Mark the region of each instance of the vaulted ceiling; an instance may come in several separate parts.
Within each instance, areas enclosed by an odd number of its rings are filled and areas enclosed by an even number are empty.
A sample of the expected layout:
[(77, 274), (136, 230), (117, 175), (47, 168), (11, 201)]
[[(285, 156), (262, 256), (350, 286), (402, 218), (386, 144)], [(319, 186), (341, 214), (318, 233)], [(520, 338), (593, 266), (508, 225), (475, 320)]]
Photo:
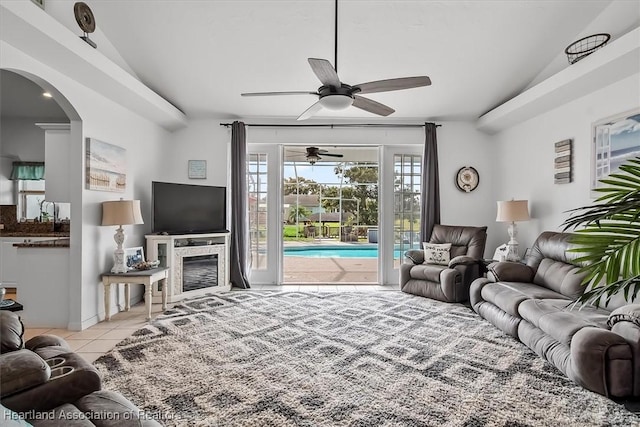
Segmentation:
[[(352, 84), (375, 80), (418, 75), (430, 75), (432, 86), (395, 92), (370, 94), (370, 98), (393, 107), (397, 111), (389, 118), (404, 119), (459, 119), (472, 120), (519, 93), (529, 85), (568, 66), (563, 50), (567, 45), (586, 34), (608, 32), (615, 38), (638, 26), (640, 19), (640, 2), (631, 1), (591, 0), (526, 1), (522, 0), (420, 1), (340, 0), (339, 5), (337, 71), (342, 81)], [(320, 84), (307, 63), (308, 57), (325, 58), (334, 64), (334, 0), (279, 1), (265, 0), (248, 1), (197, 0), (167, 1), (88, 1), (95, 16), (98, 30), (91, 36), (98, 44), (98, 49), (138, 77), (144, 83), (192, 117), (267, 117), (294, 119), (317, 99), (312, 95), (248, 98), (239, 96), (243, 92), (270, 91), (316, 91)], [(73, 18), (73, 1), (46, 2), (47, 12), (77, 33), (81, 33)], [(320, 113), (320, 117), (375, 118), (372, 114), (351, 107), (348, 111)]]

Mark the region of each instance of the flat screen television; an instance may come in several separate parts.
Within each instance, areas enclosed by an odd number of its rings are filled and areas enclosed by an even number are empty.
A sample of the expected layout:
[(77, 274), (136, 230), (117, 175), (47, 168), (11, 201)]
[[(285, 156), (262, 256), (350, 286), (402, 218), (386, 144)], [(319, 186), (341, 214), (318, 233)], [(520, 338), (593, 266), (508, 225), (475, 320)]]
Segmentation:
[(226, 187), (157, 182), (153, 181), (152, 186), (152, 229), (153, 233), (188, 234), (222, 232), (226, 231)]

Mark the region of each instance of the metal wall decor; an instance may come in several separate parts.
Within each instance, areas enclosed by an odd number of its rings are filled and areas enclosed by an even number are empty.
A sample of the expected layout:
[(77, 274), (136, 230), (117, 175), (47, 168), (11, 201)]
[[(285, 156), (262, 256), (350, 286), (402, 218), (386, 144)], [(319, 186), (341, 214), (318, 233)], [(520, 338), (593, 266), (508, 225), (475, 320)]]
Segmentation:
[(555, 143), (554, 178), (554, 183), (559, 184), (563, 184), (570, 183), (572, 180), (571, 168), (572, 164), (572, 139), (568, 139)]
[(89, 33), (94, 33), (96, 26), (95, 18), (90, 8), (86, 3), (82, 2), (76, 2), (74, 5), (74, 15), (77, 23), (84, 33), (84, 36), (80, 36), (84, 41), (95, 49), (97, 48), (97, 44), (89, 38)]
[(610, 34), (604, 33), (600, 33), (598, 34), (594, 34), (580, 39), (574, 42), (565, 48), (565, 53), (570, 64), (574, 64), (599, 49), (605, 46), (610, 39)]
[(479, 175), (476, 169), (470, 166), (464, 166), (458, 170), (455, 180), (456, 185), (458, 189), (467, 193), (472, 191), (476, 189), (479, 183)]

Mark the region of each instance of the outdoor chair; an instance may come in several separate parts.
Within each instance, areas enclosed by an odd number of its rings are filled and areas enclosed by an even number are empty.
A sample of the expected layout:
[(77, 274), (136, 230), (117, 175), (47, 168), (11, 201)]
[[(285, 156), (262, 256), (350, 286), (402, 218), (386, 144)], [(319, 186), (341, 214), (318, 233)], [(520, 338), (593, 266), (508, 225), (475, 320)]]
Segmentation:
[(468, 300), (470, 283), (480, 276), (487, 235), (487, 227), (478, 227), (435, 225), (429, 242), (423, 243), (423, 250), (410, 250), (405, 253), (405, 261), (400, 267), (400, 288), (403, 292), (447, 302), (460, 302)]

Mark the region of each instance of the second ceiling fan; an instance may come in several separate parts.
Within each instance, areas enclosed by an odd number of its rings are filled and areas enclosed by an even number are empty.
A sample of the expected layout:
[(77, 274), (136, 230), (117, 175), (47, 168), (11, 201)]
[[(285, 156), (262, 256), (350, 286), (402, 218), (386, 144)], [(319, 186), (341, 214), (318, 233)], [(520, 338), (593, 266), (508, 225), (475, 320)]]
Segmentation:
[(389, 106), (359, 95), (369, 93), (393, 91), (432, 85), (429, 76), (422, 76), (398, 78), (374, 81), (353, 85), (349, 85), (341, 82), (337, 73), (337, 35), (338, 1), (335, 0), (335, 56), (334, 61), (335, 69), (327, 59), (307, 58), (311, 68), (322, 84), (315, 92), (307, 91), (263, 92), (241, 93), (242, 96), (305, 95), (315, 95), (320, 98), (300, 115), (296, 120), (304, 120), (311, 117), (323, 109), (336, 110), (342, 110), (352, 106), (382, 116), (387, 116), (396, 111)]

